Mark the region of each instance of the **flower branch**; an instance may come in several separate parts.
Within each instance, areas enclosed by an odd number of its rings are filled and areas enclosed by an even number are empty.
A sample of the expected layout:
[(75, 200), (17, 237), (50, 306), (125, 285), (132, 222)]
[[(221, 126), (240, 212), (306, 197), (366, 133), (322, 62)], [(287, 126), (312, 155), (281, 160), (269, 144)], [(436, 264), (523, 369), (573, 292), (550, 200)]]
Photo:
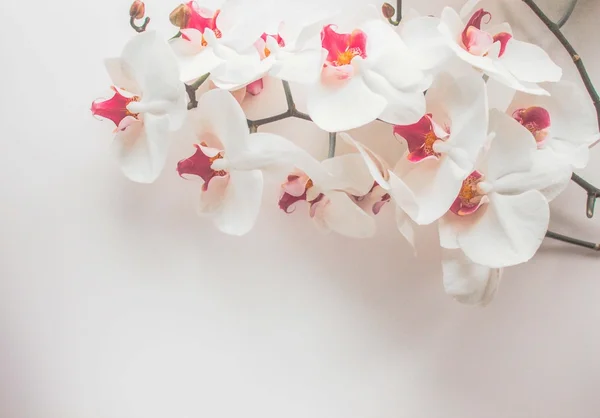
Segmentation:
[(290, 87), (288, 82), (284, 80), (282, 82), (286, 98), (287, 106), (288, 107), (286, 111), (280, 114), (256, 120), (247, 119), (248, 126), (251, 130), (253, 129), (256, 130), (260, 126), (272, 123), (289, 118), (293, 117), (308, 121), (312, 121), (311, 117), (307, 114), (297, 110)]
[(201, 85), (207, 80), (211, 73), (206, 73), (201, 77), (197, 79), (194, 83), (190, 84), (185, 84), (186, 91), (189, 97), (188, 110), (193, 109), (197, 107), (198, 103), (196, 96), (196, 92)]
[[(390, 3), (383, 3), (382, 10), (383, 14), (387, 19), (389, 23), (397, 27), (402, 19), (402, 0), (397, 0), (397, 6), (395, 9)], [(394, 15), (396, 16), (394, 20)]]
[[(568, 12), (561, 20), (558, 24), (552, 21), (541, 9), (534, 0), (522, 0), (539, 18), (555, 36), (563, 46), (569, 54), (575, 65), (578, 71), (595, 108), (599, 127), (600, 129), (600, 97), (589, 75), (582, 59), (560, 29), (564, 24), (572, 12), (572, 8), (574, 8), (576, 1), (572, 3)], [(588, 195), (586, 210), (588, 218), (592, 218), (594, 214), (595, 202), (600, 195), (600, 189), (592, 185), (577, 175), (573, 174), (572, 180), (586, 191)]]

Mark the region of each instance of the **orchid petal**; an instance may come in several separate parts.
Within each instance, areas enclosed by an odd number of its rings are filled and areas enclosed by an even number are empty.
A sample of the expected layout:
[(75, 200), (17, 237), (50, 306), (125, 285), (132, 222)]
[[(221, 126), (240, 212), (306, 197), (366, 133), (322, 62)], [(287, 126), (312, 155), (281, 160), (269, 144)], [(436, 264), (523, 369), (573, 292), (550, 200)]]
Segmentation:
[(530, 260), (539, 248), (545, 236), (549, 221), (549, 211), (548, 202), (538, 190), (531, 190), (518, 195), (502, 195), (498, 193), (488, 194), (489, 204), (482, 206), (478, 212), (472, 215), (471, 223), (458, 234), (458, 243), (469, 259), (478, 264), (494, 268), (501, 268), (519, 264)]
[(339, 189), (356, 196), (365, 196), (373, 187), (373, 178), (362, 156), (357, 153), (353, 153), (326, 159), (321, 164), (324, 169), (328, 171), (334, 178), (339, 179), (336, 189)]
[(322, 216), (325, 223), (331, 230), (345, 236), (355, 238), (365, 238), (372, 237), (376, 231), (376, 226), (374, 218), (370, 216), (353, 202), (351, 198), (346, 193), (337, 191), (327, 192), (326, 197), (329, 202), (322, 212)]
[(419, 53), (414, 55), (415, 61), (418, 68), (425, 70), (432, 70), (437, 68), (450, 59), (454, 54), (447, 44), (443, 35), (437, 30), (440, 23), (440, 19), (429, 16), (425, 16), (413, 19), (403, 23), (401, 31), (402, 38), (409, 49), (413, 51), (419, 51)]
[(463, 304), (485, 306), (492, 300), (498, 288), (502, 275), (502, 269), (491, 268), (476, 264), (467, 258), (461, 250), (443, 250), (442, 255), (442, 265), (444, 286), (447, 293), (459, 302)]
[(387, 105), (386, 100), (381, 96), (371, 91), (366, 85), (361, 77), (354, 76), (341, 87), (330, 87), (318, 82), (310, 92), (307, 99), (307, 107), (310, 115), (315, 123), (322, 129), (329, 132), (337, 132), (352, 129), (365, 125), (374, 120), (381, 114)]
[(141, 92), (136, 82), (123, 63), (122, 58), (107, 58), (104, 62), (108, 73), (114, 85), (135, 95), (139, 95)]
[(505, 51), (500, 60), (505, 67), (515, 76), (522, 81), (534, 83), (549, 81), (550, 82), (556, 82), (560, 80), (562, 76), (562, 69), (554, 63), (546, 52), (538, 46), (511, 38), (508, 42)]
[(130, 180), (141, 183), (151, 183), (155, 181), (162, 171), (167, 157), (170, 140), (169, 133), (169, 119), (165, 116), (146, 115), (143, 122), (137, 122), (130, 125), (123, 131), (118, 132), (113, 143), (112, 150), (120, 164), (122, 171)]
[(232, 170), (230, 173), (230, 179), (224, 195), (222, 205), (216, 214), (213, 220), (218, 229), (226, 234), (239, 236), (244, 235), (250, 231), (256, 222), (260, 209), (262, 199), (263, 181), (262, 174), (259, 170), (247, 171), (238, 171)]

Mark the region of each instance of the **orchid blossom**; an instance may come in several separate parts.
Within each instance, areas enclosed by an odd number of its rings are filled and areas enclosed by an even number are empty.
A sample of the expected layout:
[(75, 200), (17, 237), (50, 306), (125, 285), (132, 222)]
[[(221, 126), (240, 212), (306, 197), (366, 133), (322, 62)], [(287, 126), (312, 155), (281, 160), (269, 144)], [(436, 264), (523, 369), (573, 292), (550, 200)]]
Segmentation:
[(296, 165), (309, 169), (311, 163), (303, 164), (307, 159), (304, 152), (290, 142), (280, 136), (264, 133), (249, 134), (245, 116), (238, 102), (228, 92), (221, 90), (211, 90), (203, 95), (198, 102), (198, 107), (191, 112), (188, 129), (191, 134), (195, 149), (194, 154), (178, 163), (177, 170), (181, 177), (199, 179), (202, 184), (198, 210), (198, 214), (210, 216), (218, 229), (230, 235), (243, 235), (250, 231), (256, 221), (261, 204), (264, 173), (284, 171)]
[(494, 138), (489, 149), (476, 169), (465, 180), (452, 207), (440, 221), (440, 237), (442, 247), (449, 249), (462, 249), (466, 256), (475, 263), (494, 268), (508, 267), (528, 261), (537, 251), (546, 233), (549, 220), (549, 212), (548, 201), (539, 190), (551, 185), (554, 179), (552, 172), (546, 174), (532, 171), (534, 156), (537, 149), (535, 141), (531, 133), (512, 118), (493, 109), (490, 113), (490, 130), (493, 134)]
[(172, 14), (172, 21), (180, 27), (181, 36), (170, 41), (180, 60), (182, 82), (189, 82), (210, 72), (210, 79), (217, 87), (228, 90), (237, 90), (261, 78), (268, 68), (268, 64), (263, 60), (255, 44), (263, 32), (258, 19), (247, 18), (250, 12), (261, 14), (257, 7), (244, 6), (237, 0), (225, 0), (220, 9), (214, 10), (202, 7), (195, 1), (191, 1), (178, 7)]
[(170, 132), (179, 129), (186, 116), (186, 96), (184, 86), (179, 81), (177, 62), (167, 43), (158, 37), (156, 32), (148, 31), (133, 38), (125, 47), (120, 58), (112, 58), (105, 61), (107, 70), (112, 80), (114, 95), (110, 100), (97, 101), (92, 104), (91, 110), (94, 115), (112, 120), (116, 126), (113, 150), (124, 174), (133, 181), (144, 183), (151, 183), (159, 176), (164, 166), (170, 141)]
[(478, 157), (488, 138), (488, 114), (485, 84), (481, 78), (464, 77), (456, 80), (449, 76), (441, 74), (427, 94), (428, 113), (415, 124), (394, 127), (394, 133), (407, 141), (408, 149), (404, 157), (398, 164), (397, 172), (414, 195), (418, 207), (417, 211), (407, 211), (408, 215), (418, 224), (424, 225), (434, 222), (448, 211), (460, 190), (463, 182), (472, 172)]
[(337, 132), (359, 127), (379, 118), (389, 123), (404, 124), (415, 123), (425, 112), (425, 102), (423, 93), (429, 86), (431, 81), (420, 69), (413, 65), (412, 53), (396, 33), (369, 9), (355, 19), (351, 19), (338, 25), (330, 24), (323, 27), (321, 34), (322, 47), (328, 51), (318, 81), (308, 92), (307, 105), (309, 114), (317, 125), (326, 131)]
[(348, 237), (359, 238), (366, 238), (374, 235), (376, 228), (374, 219), (357, 205), (351, 196), (365, 196), (373, 186), (373, 181), (363, 160), (359, 154), (355, 153), (324, 160), (321, 164), (321, 169), (309, 176), (303, 171), (296, 169), (289, 174), (286, 181), (282, 185), (279, 206), (286, 213), (295, 212), (297, 202), (307, 202), (309, 210), (309, 215), (320, 230), (324, 232), (333, 231)]

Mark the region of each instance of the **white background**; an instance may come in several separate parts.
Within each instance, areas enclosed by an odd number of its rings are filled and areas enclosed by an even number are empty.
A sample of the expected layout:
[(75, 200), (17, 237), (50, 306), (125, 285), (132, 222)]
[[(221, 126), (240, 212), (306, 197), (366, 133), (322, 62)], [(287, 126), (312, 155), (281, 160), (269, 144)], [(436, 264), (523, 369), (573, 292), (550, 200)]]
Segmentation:
[[(600, 262), (597, 254), (547, 241), (532, 263), (508, 270), (496, 300), (486, 309), (465, 308), (444, 295), (434, 228), (426, 229), (419, 239), (417, 259), (395, 230), (389, 208), (379, 217), (379, 232), (375, 239), (362, 241), (319, 235), (302, 209), (289, 217), (276, 208), (276, 184), (268, 194), (256, 228), (245, 238), (232, 238), (218, 233), (210, 223), (197, 218), (192, 207), (198, 187), (177, 177), (174, 162), (192, 153), (188, 147), (175, 146), (163, 176), (154, 185), (138, 185), (124, 179), (108, 153), (112, 127), (91, 117), (89, 103), (107, 94), (109, 82), (102, 65), (103, 57), (117, 55), (132, 32), (127, 23), (128, 0), (0, 2), (1, 75), (0, 82), (0, 417), (5, 418), (191, 418), (252, 417), (271, 418), (393, 418), (600, 417)], [(540, 43), (565, 69), (566, 79), (577, 80), (572, 64), (558, 43), (519, 0), (507, 0), (493, 4), (494, 19), (510, 18), (519, 36)], [(565, 30), (600, 86), (599, 22), (600, 1), (582, 0)], [(593, 221), (585, 218), (585, 194), (574, 185), (553, 204), (552, 229), (589, 240), (600, 241), (600, 213)], [(326, 134), (303, 121), (284, 121), (267, 129), (284, 134), (323, 157), (327, 148)], [(400, 151), (388, 127), (373, 125), (354, 134), (394, 160)], [(249, 115), (266, 116), (285, 106), (279, 85), (269, 84), (266, 91), (249, 103)], [(172, 32), (166, 17), (177, 1), (147, 1), (154, 27)], [(444, 0), (405, 1), (423, 13), (439, 13)], [(591, 166), (583, 173), (587, 179), (600, 185), (600, 149), (595, 149)], [(562, 1), (539, 0), (554, 18), (563, 10)], [(290, 7), (291, 0), (279, 0), (278, 7)], [(347, 7), (367, 0), (348, 0)], [(323, 0), (328, 6), (343, 0)]]

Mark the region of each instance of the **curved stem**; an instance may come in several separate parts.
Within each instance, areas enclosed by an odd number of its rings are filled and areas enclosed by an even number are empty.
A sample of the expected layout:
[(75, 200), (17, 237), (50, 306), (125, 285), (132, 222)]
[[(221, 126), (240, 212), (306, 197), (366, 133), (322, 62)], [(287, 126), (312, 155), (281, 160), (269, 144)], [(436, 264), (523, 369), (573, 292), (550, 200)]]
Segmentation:
[(138, 26), (135, 22), (135, 17), (130, 17), (130, 25), (136, 32), (141, 33), (145, 31), (150, 21), (150, 18), (148, 17), (145, 18), (141, 26)]
[(392, 17), (388, 18), (388, 22), (394, 26), (398, 26), (402, 19), (402, 0), (397, 0), (396, 13), (396, 17), (394, 18)]
[(337, 139), (337, 133), (333, 132), (329, 134), (329, 143), (328, 158), (333, 158), (335, 155)]
[(566, 12), (565, 13), (561, 18), (557, 24), (559, 28), (562, 28), (567, 22), (571, 16), (577, 4), (578, 0), (571, 0), (571, 2), (568, 7)]

